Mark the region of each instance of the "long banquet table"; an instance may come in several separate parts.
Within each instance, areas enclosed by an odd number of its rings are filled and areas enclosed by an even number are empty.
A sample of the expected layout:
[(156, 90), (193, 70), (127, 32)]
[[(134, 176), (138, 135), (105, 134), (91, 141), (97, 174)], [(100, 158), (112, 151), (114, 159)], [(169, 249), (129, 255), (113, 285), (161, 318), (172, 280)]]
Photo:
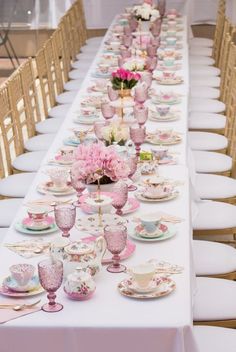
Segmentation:
[[(64, 305), (64, 310), (51, 315), (41, 311), (13, 320), (1, 325), (0, 332), (0, 352), (33, 352), (49, 351), (66, 352), (91, 351), (117, 352), (121, 350), (140, 352), (144, 350), (151, 352), (197, 352), (197, 348), (192, 331), (192, 302), (194, 277), (191, 250), (191, 226), (189, 180), (188, 169), (186, 165), (188, 96), (189, 85), (188, 78), (188, 53), (186, 20), (183, 18), (184, 23), (182, 55), (182, 69), (180, 73), (184, 79), (184, 84), (171, 87), (171, 91), (181, 94), (182, 102), (177, 106), (181, 113), (181, 118), (175, 122), (163, 123), (148, 121), (146, 125), (148, 130), (156, 128), (171, 128), (181, 133), (182, 141), (179, 145), (170, 146), (168, 150), (173, 150), (179, 160), (177, 165), (159, 166), (159, 175), (182, 182), (178, 187), (180, 194), (177, 198), (168, 202), (154, 204), (150, 203), (142, 203), (138, 211), (125, 217), (130, 220), (144, 212), (160, 210), (177, 216), (185, 220), (176, 225), (177, 235), (166, 241), (149, 243), (136, 241), (136, 252), (124, 262), (128, 267), (145, 261), (154, 258), (183, 266), (183, 273), (173, 276), (177, 289), (169, 295), (158, 299), (144, 300), (136, 300), (122, 296), (118, 291), (117, 286), (120, 281), (128, 276), (124, 273), (114, 274), (107, 272), (105, 267), (95, 278), (97, 288), (93, 297), (86, 301), (72, 301), (67, 298), (62, 287), (57, 291), (57, 300)], [(48, 163), (63, 144), (63, 140), (71, 134), (71, 128), (80, 127), (73, 120), (78, 110), (81, 100), (85, 96), (92, 79), (91, 74), (95, 71), (96, 65), (103, 50), (104, 43), (109, 35), (109, 30), (100, 48), (63, 124), (45, 158), (26, 197), (24, 202), (40, 198), (36, 188), (39, 183), (48, 179), (45, 173)], [(0, 272), (2, 279), (9, 274), (9, 266), (15, 263), (25, 262), (26, 260), (7, 248), (2, 246), (0, 254), (1, 261)], [(13, 242), (32, 237), (15, 231), (14, 223), (26, 216), (26, 207), (21, 207), (3, 242)], [(71, 231), (72, 241), (81, 238), (87, 235), (75, 229)], [(168, 86), (160, 86), (154, 81), (153, 86), (162, 91), (170, 91)], [(49, 240), (62, 235), (58, 232), (45, 236)], [(41, 256), (27, 260), (36, 266)], [(132, 220), (128, 222), (128, 233), (133, 230)], [(141, 149), (148, 150), (153, 146), (146, 143)], [(83, 217), (82, 211), (77, 209), (77, 217)], [(42, 294), (42, 302), (46, 301), (46, 294)], [(1, 301), (10, 300), (2, 296)], [(115, 24), (115, 19), (110, 28)]]

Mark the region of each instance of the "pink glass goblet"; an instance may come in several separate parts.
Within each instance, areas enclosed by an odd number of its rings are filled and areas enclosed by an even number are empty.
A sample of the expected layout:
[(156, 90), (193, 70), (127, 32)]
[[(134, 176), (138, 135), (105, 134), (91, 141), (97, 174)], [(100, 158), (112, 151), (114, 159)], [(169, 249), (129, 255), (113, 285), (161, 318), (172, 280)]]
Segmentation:
[(148, 57), (146, 60), (146, 66), (149, 72), (153, 72), (156, 68), (158, 60), (157, 61), (157, 57), (153, 57), (153, 58)]
[(144, 82), (146, 84), (147, 88), (150, 88), (152, 83), (153, 77), (152, 78), (152, 74), (153, 73), (149, 72), (144, 71), (143, 73), (142, 71), (141, 78), (141, 82)]
[(148, 98), (148, 90), (146, 84), (141, 84), (135, 87), (135, 93), (134, 97), (136, 102), (140, 104), (143, 104)]
[(119, 58), (118, 56), (118, 64), (119, 68), (122, 68), (124, 64), (124, 59), (121, 55)]
[(76, 213), (76, 208), (74, 205), (70, 204), (59, 204), (54, 207), (55, 221), (58, 227), (62, 232), (62, 236), (64, 237), (68, 237), (70, 236), (69, 232), (73, 227), (75, 223)]
[(145, 141), (146, 134), (146, 130), (145, 126), (141, 127), (137, 125), (133, 125), (135, 126), (130, 126), (130, 136), (132, 141), (134, 142), (136, 151), (136, 156), (139, 157), (142, 143)]
[(103, 132), (102, 134), (103, 129), (107, 124), (107, 122), (103, 121), (96, 121), (94, 124), (94, 132), (97, 138), (97, 139), (102, 141), (103, 139)]
[(38, 263), (38, 270), (40, 283), (43, 288), (47, 291), (47, 298), (50, 301), (42, 306), (42, 310), (46, 312), (57, 312), (63, 309), (63, 305), (55, 302), (56, 296), (55, 292), (58, 290), (62, 283), (63, 277), (63, 265), (62, 261), (58, 260), (55, 260), (47, 259)]
[(115, 114), (115, 108), (108, 103), (105, 102), (101, 104), (101, 110), (103, 117), (107, 120), (112, 118)]
[(113, 254), (112, 261), (113, 259), (113, 263), (107, 267), (107, 271), (111, 272), (112, 273), (118, 273), (123, 272), (127, 269), (126, 268), (125, 266), (120, 264), (120, 253), (125, 249), (127, 240), (127, 228), (123, 225), (107, 225), (104, 229), (104, 237), (106, 241), (107, 245), (107, 249)]
[(130, 47), (131, 47), (133, 39), (133, 38), (130, 34), (130, 36), (125, 35), (123, 38), (123, 45), (128, 49)]
[(131, 51), (126, 49), (121, 49), (120, 54), (122, 58), (123, 59), (130, 58), (132, 55)]
[(131, 35), (132, 33), (131, 27), (129, 25), (125, 25), (127, 26), (124, 26), (124, 34), (127, 35)]
[(166, 9), (166, 0), (158, 0), (158, 9), (161, 17), (164, 17)]
[[(132, 176), (134, 175), (137, 170), (138, 163), (138, 159), (136, 155), (129, 155), (127, 159), (127, 161), (130, 171), (128, 176), (132, 181)], [(128, 191), (134, 191), (138, 188), (134, 185), (132, 184), (128, 186)]]
[(151, 32), (154, 37), (155, 38), (160, 36), (161, 30), (161, 26), (154, 26), (156, 25), (152, 26), (151, 31)]
[(128, 186), (125, 182), (119, 181), (113, 188), (113, 196), (112, 205), (116, 210), (116, 214), (119, 215), (123, 215), (122, 209), (126, 203), (128, 199)]
[(83, 192), (86, 188), (86, 185), (83, 180), (79, 180), (73, 172), (70, 173), (71, 177), (71, 184), (72, 186), (75, 190), (77, 194), (77, 201), (72, 204), (76, 207), (80, 207), (81, 203), (80, 202), (80, 197), (81, 197)]
[(131, 17), (129, 21), (129, 24), (132, 32), (134, 32), (138, 27), (138, 21), (133, 17)]
[(156, 36), (156, 37), (151, 38), (151, 44), (157, 46), (155, 47), (159, 48), (161, 41), (161, 37), (160, 36)]
[(135, 105), (133, 109), (134, 113), (134, 117), (135, 117), (140, 127), (144, 125), (146, 122), (148, 118), (148, 108), (142, 105), (137, 105), (139, 104)]
[(118, 91), (113, 89), (113, 87), (109, 86), (107, 88), (108, 92), (108, 96), (111, 101), (114, 101), (118, 99), (119, 98), (119, 94)]
[(152, 58), (156, 56), (157, 54), (157, 46), (150, 44), (148, 44), (147, 47), (147, 55)]

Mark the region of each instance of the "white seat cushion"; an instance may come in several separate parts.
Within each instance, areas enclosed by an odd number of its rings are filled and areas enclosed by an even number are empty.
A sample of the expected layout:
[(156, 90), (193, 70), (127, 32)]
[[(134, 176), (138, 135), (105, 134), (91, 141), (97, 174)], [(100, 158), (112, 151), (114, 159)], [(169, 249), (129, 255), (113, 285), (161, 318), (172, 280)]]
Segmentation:
[(201, 201), (197, 203), (198, 213), (193, 221), (193, 230), (216, 230), (228, 228), (232, 228), (236, 227), (236, 206), (227, 203), (214, 201)]
[(220, 89), (211, 87), (201, 86), (192, 86), (190, 89), (190, 96), (194, 98), (201, 98), (218, 99), (220, 96)]
[(0, 227), (9, 227), (13, 221), (15, 217), (18, 210), (22, 204), (23, 200), (22, 198), (15, 198), (13, 199), (8, 199), (0, 200)]
[(91, 64), (95, 57), (97, 50), (96, 48), (96, 50), (89, 52), (80, 52), (80, 53), (76, 55), (77, 60), (88, 60), (89, 63), (90, 61), (90, 65)]
[(61, 125), (64, 120), (64, 118), (48, 118), (44, 121), (40, 122), (35, 125), (37, 133), (46, 134), (51, 133), (49, 134), (57, 133)]
[(210, 66), (215, 64), (215, 60), (213, 58), (204, 56), (191, 56), (190, 54), (189, 61), (190, 65), (195, 64), (206, 65)]
[(196, 275), (199, 276), (215, 275), (224, 274), (236, 271), (236, 249), (228, 245), (210, 241), (198, 240), (193, 240), (193, 248), (194, 268)]
[(80, 69), (83, 73), (83, 71), (88, 71), (88, 69), (89, 69), (91, 65), (92, 59), (91, 60), (87, 59), (88, 60), (84, 59), (79, 59), (79, 60), (74, 62), (71, 64), (72, 68), (76, 69)]
[(219, 113), (224, 112), (226, 108), (225, 104), (222, 102), (214, 99), (198, 98), (190, 98), (189, 106), (189, 110), (195, 112), (200, 112)]
[(6, 234), (8, 230), (8, 228), (0, 228), (0, 243), (3, 241), (4, 237)]
[(84, 79), (86, 75), (87, 72), (84, 72), (79, 69), (73, 69), (75, 70), (71, 70), (69, 73), (69, 78), (72, 79)]
[(206, 326), (194, 326), (193, 328), (195, 339), (197, 343), (200, 352), (236, 352), (236, 330), (234, 329), (220, 327)]
[(206, 321), (236, 319), (236, 303), (235, 299), (236, 295), (236, 282), (229, 280), (223, 279), (209, 278), (197, 277), (196, 280), (197, 288), (194, 300), (193, 317), (194, 321)]
[(39, 168), (46, 154), (46, 151), (40, 151), (36, 152), (31, 152), (25, 153), (15, 158), (12, 163), (12, 166), (17, 170), (25, 172), (36, 172)]
[(200, 76), (199, 77), (193, 76), (195, 77), (190, 77), (190, 83), (191, 87), (194, 86), (202, 86), (219, 88), (220, 86), (220, 77), (212, 76), (208, 77)]
[(204, 56), (211, 57), (212, 55), (212, 48), (204, 47), (200, 47), (192, 46), (194, 47), (190, 47), (190, 55), (200, 56)]
[(192, 112), (191, 112), (189, 116), (188, 125), (189, 129), (215, 129), (217, 130), (224, 129), (226, 124), (226, 116), (218, 114), (212, 113)]
[(198, 174), (196, 175), (195, 184), (195, 188), (197, 193), (201, 199), (221, 199), (233, 197), (236, 197), (236, 180), (232, 178), (224, 176), (219, 175), (203, 174)]
[(200, 76), (204, 75), (209, 76), (219, 76), (221, 72), (219, 68), (203, 65), (198, 64), (194, 65), (192, 64), (190, 67), (190, 75), (193, 76)]
[(64, 85), (64, 89), (68, 91), (77, 91), (81, 88), (83, 80), (84, 79), (78, 79), (74, 80), (71, 80), (65, 83)]
[(188, 134), (190, 147), (192, 150), (213, 151), (221, 150), (227, 148), (228, 144), (228, 139), (224, 136), (220, 135), (216, 133), (202, 132), (194, 131), (190, 131)]
[(74, 100), (77, 94), (77, 91), (67, 91), (62, 93), (56, 97), (56, 100), (58, 104), (71, 104)]
[(49, 117), (61, 118), (65, 118), (66, 115), (71, 107), (71, 104), (61, 104), (63, 105), (59, 105), (54, 107), (50, 109), (49, 113)]
[(27, 193), (29, 188), (33, 181), (36, 175), (36, 173), (32, 173), (28, 172), (26, 173), (22, 173), (11, 175), (5, 178), (0, 180), (0, 194), (5, 197), (7, 197), (24, 198)]
[(51, 134), (47, 133), (47, 134), (38, 135), (27, 140), (24, 145), (26, 150), (34, 152), (35, 151), (39, 151), (48, 150), (52, 143), (55, 137), (55, 134)]
[(201, 173), (217, 173), (229, 171), (232, 169), (232, 158), (224, 154), (219, 153), (215, 152), (197, 151), (193, 151), (194, 161), (195, 162), (196, 172)]
[(208, 47), (212, 47), (214, 43), (212, 39), (197, 37), (195, 37), (190, 39), (190, 44), (191, 48), (193, 46)]
[(87, 44), (91, 44), (95, 45), (100, 46), (102, 41), (104, 37), (103, 36), (100, 36), (96, 37), (88, 38), (86, 41)]

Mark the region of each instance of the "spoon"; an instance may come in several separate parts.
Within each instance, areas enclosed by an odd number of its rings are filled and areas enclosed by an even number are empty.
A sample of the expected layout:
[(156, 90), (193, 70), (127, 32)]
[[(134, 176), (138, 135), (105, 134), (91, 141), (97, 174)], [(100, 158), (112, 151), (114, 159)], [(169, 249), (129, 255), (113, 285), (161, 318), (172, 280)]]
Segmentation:
[(38, 304), (41, 300), (41, 299), (31, 304), (25, 304), (17, 305), (7, 304), (3, 305), (5, 304), (0, 305), (0, 309), (3, 308), (11, 308), (15, 311), (19, 311), (25, 309), (31, 308)]

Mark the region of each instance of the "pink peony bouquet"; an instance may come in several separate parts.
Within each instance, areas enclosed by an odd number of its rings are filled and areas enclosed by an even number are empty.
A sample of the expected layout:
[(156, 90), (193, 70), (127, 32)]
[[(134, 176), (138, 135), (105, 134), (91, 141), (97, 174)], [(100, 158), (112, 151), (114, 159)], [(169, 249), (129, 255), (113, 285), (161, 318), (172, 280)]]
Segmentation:
[(140, 80), (141, 76), (139, 73), (135, 73), (128, 70), (123, 69), (125, 68), (120, 68), (116, 71), (112, 72), (112, 81), (111, 79), (113, 89), (116, 90), (120, 90), (122, 87), (122, 82), (123, 84), (123, 89), (130, 89), (134, 87), (138, 82)]
[(130, 171), (125, 160), (121, 158), (115, 150), (113, 146), (106, 147), (102, 142), (99, 142), (88, 145), (84, 145), (82, 144), (78, 146), (74, 153), (75, 161), (71, 168), (71, 172), (78, 180), (82, 180), (87, 184), (96, 183), (99, 179), (101, 184), (103, 184), (117, 181), (123, 178), (127, 178)]

